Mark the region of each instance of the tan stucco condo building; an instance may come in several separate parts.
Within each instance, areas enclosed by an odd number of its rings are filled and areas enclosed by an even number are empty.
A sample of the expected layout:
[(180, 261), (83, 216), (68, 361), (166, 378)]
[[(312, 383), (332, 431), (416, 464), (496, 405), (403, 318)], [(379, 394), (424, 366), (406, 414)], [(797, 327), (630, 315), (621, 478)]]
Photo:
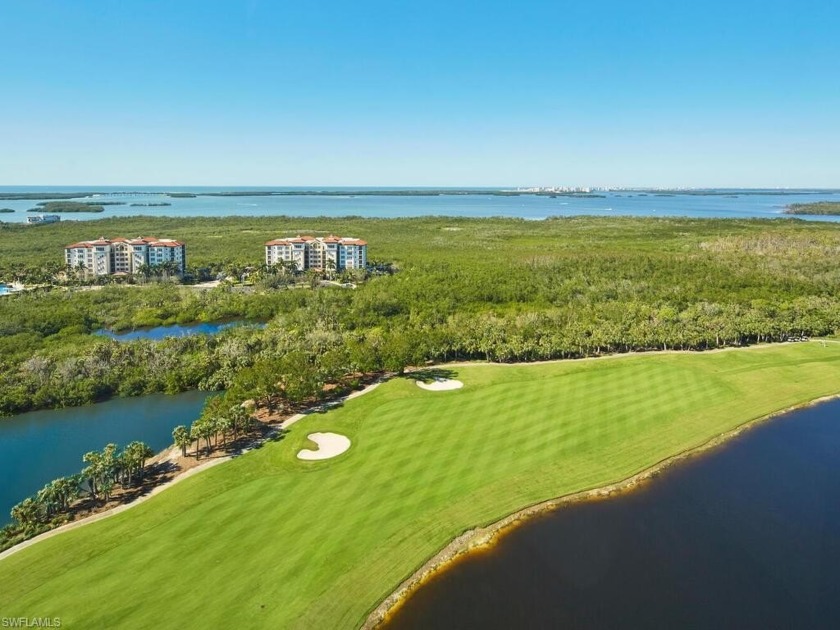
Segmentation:
[(267, 265), (273, 265), (283, 262), (294, 262), (298, 270), (313, 269), (326, 269), (331, 267), (338, 271), (349, 269), (364, 269), (367, 264), (367, 242), (355, 238), (331, 236), (325, 237), (297, 236), (272, 240), (265, 244), (265, 260)]
[(186, 249), (184, 243), (170, 239), (161, 239), (154, 237), (140, 237), (132, 239), (119, 238), (109, 239), (103, 237), (97, 240), (78, 242), (65, 247), (65, 263), (75, 270), (81, 265), (89, 272), (97, 276), (116, 274), (136, 274), (144, 264), (153, 267), (173, 262), (178, 273), (183, 275), (186, 265)]

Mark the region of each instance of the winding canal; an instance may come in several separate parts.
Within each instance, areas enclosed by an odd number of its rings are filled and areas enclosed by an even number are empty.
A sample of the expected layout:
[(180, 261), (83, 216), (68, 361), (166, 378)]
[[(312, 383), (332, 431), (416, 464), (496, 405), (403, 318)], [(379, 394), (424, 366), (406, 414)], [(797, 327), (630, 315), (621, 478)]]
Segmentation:
[(141, 339), (157, 341), (170, 337), (181, 337), (199, 335), (214, 335), (227, 329), (239, 326), (246, 326), (258, 328), (265, 328), (265, 323), (254, 323), (242, 321), (233, 321), (229, 322), (215, 322), (184, 325), (173, 325), (148, 328), (141, 328), (129, 331), (115, 332), (105, 329), (98, 330), (94, 334), (106, 336), (119, 341), (129, 341)]

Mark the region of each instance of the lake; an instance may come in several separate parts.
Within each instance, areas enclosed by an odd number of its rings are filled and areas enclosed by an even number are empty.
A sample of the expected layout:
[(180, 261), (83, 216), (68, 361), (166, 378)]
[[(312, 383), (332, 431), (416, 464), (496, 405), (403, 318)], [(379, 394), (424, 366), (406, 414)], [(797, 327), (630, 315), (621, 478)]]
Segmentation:
[(79, 472), (83, 467), (82, 456), (88, 451), (102, 449), (109, 441), (123, 446), (134, 440), (145, 441), (156, 453), (172, 444), (171, 431), (178, 424), (189, 425), (199, 416), (205, 400), (210, 394), (206, 392), (189, 392), (172, 396), (150, 395), (134, 398), (122, 398), (83, 407), (31, 412), (10, 417), (0, 417), (0, 508), (0, 525), (10, 521), (9, 512), (15, 504), (39, 490), (48, 482), (59, 477)]
[(464, 557), (419, 589), (391, 619), (387, 628), (507, 629), (521, 628), (840, 628), (840, 400), (793, 412), (743, 434), (722, 447), (671, 468), (636, 491), (609, 499), (570, 506), (538, 517), (508, 532), (491, 549)]
[[(654, 192), (626, 191), (604, 192), (602, 197), (495, 196), (487, 194), (425, 196), (369, 196), (352, 194), (364, 189), (326, 187), (322, 189), (346, 193), (341, 195), (220, 197), (200, 196), (204, 193), (227, 191), (292, 191), (306, 189), (287, 187), (131, 187), (24, 187), (2, 186), (0, 193), (39, 192), (84, 192), (99, 191), (107, 194), (97, 198), (76, 199), (82, 201), (122, 202), (126, 205), (106, 205), (103, 213), (71, 213), (62, 215), (62, 220), (86, 220), (137, 215), (187, 217), (258, 216), (318, 216), (409, 217), (435, 215), (473, 217), (501, 216), (540, 219), (550, 216), (595, 215), (606, 216), (675, 216), (717, 218), (779, 218), (787, 204), (840, 200), (839, 191), (783, 191), (727, 190), (717, 195), (673, 194), (662, 195)], [(26, 222), (27, 209), (34, 207), (40, 200), (2, 201), (4, 206), (18, 211), (4, 216), (3, 221)], [(164, 192), (198, 192), (198, 197), (182, 198), (165, 196)], [(807, 220), (838, 221), (840, 217), (801, 217)], [(129, 205), (169, 202), (169, 206)]]
[(138, 339), (161, 340), (167, 337), (180, 337), (198, 335), (212, 335), (234, 326), (247, 326), (264, 327), (266, 324), (235, 321), (222, 323), (204, 323), (188, 325), (172, 325), (138, 329), (121, 332), (115, 332), (105, 329), (94, 331), (96, 335), (106, 336), (119, 341), (129, 341)]

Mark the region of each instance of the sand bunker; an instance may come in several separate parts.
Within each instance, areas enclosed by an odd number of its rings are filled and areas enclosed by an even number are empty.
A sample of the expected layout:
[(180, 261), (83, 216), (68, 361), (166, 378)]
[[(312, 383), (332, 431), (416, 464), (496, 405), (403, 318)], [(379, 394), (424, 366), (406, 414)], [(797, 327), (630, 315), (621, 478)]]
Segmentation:
[(465, 385), (461, 381), (452, 379), (439, 378), (435, 378), (434, 381), (429, 383), (417, 380), (416, 383), (420, 388), (431, 391), (445, 391), (459, 389)]
[(297, 457), (302, 460), (314, 461), (315, 460), (323, 460), (335, 457), (349, 449), (351, 442), (346, 436), (334, 433), (312, 433), (307, 436), (309, 440), (315, 442), (318, 446), (318, 450), (303, 449), (298, 452)]

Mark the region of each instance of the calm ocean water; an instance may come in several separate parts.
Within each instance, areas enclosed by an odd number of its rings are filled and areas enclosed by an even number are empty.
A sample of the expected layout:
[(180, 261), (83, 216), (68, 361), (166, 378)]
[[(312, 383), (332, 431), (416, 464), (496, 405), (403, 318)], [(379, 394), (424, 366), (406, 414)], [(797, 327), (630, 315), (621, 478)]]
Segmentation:
[[(840, 201), (840, 191), (791, 191), (781, 194), (770, 191), (727, 190), (717, 195), (677, 194), (662, 195), (654, 192), (609, 192), (603, 197), (551, 197), (524, 195), (511, 197), (486, 194), (426, 196), (366, 196), (352, 194), (363, 189), (320, 188), (347, 193), (339, 196), (277, 196), (219, 197), (199, 196), (203, 193), (227, 191), (276, 191), (311, 190), (311, 188), (267, 187), (217, 187), (6, 187), (0, 187), (0, 193), (21, 192), (86, 192), (95, 190), (109, 194), (93, 199), (77, 199), (87, 201), (125, 202), (125, 205), (107, 206), (103, 213), (89, 214), (85, 213), (63, 214), (63, 220), (85, 220), (142, 215), (190, 217), (255, 216), (319, 216), (410, 217), (434, 215), (472, 217), (500, 216), (539, 219), (551, 216), (594, 215), (609, 216), (674, 216), (708, 218), (778, 218), (788, 204), (829, 200)], [(28, 213), (41, 199), (18, 201), (0, 201), (0, 207), (9, 207), (17, 212), (0, 215), (1, 221), (24, 222)], [(166, 196), (165, 192), (190, 192), (200, 194), (193, 198), (174, 198)], [(839, 221), (840, 217), (799, 217), (814, 220)], [(133, 206), (129, 204), (163, 203), (171, 206)]]

